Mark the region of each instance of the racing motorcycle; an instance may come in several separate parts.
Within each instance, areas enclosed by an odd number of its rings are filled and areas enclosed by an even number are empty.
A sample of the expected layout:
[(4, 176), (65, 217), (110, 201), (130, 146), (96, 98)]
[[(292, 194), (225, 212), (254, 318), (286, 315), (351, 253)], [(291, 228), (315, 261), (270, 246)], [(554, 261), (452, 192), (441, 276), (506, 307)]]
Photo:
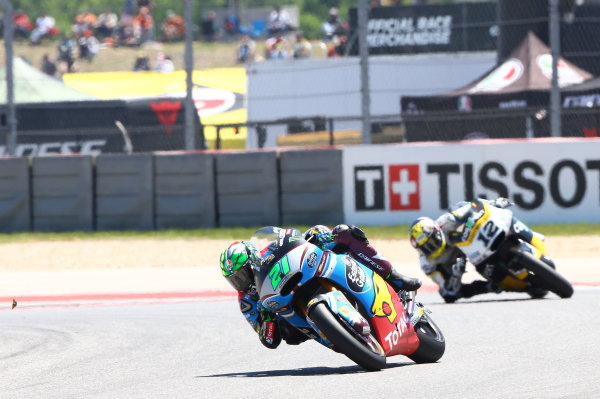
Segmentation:
[(329, 348), (342, 353), (357, 364), (367, 370), (379, 370), (386, 366), (386, 357), (402, 354), (417, 363), (435, 362), (441, 358), (445, 350), (445, 340), (441, 331), (431, 318), (430, 313), (421, 303), (415, 302), (416, 292), (402, 292), (399, 296), (390, 285), (370, 269), (349, 256), (337, 254), (320, 248), (306, 241), (298, 230), (268, 226), (257, 230), (251, 239), (258, 248), (265, 248), (262, 263), (255, 272), (257, 290), (263, 307), (283, 318), (302, 333)]
[(492, 206), (484, 200), (476, 200), (459, 208), (453, 212), (462, 223), (457, 230), (449, 235), (450, 243), (459, 248), (480, 274), (504, 291), (526, 292), (534, 298), (543, 298), (550, 290), (562, 298), (572, 297), (573, 286), (556, 271), (555, 263), (549, 258), (543, 240), (543, 236), (533, 231), (514, 216), (512, 210)]

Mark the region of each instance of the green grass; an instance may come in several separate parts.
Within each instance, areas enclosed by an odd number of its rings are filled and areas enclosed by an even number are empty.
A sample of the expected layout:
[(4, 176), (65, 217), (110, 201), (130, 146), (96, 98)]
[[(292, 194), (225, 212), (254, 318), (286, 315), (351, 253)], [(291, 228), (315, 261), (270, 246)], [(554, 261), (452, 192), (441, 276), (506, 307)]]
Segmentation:
[[(90, 232), (44, 233), (43, 232), (0, 234), (0, 243), (47, 241), (69, 241), (98, 239), (102, 240), (119, 239), (188, 239), (192, 240), (203, 239), (248, 239), (258, 227), (246, 228), (226, 228), (183, 230), (178, 229), (153, 231), (124, 231)], [(600, 235), (600, 224), (586, 224), (582, 223), (569, 225), (530, 225), (532, 229), (547, 236), (570, 235)], [(376, 227), (366, 226), (362, 227), (369, 239), (393, 239), (402, 240), (407, 239), (408, 225), (398, 225), (396, 226), (382, 226)], [(309, 226), (293, 226), (304, 232)]]

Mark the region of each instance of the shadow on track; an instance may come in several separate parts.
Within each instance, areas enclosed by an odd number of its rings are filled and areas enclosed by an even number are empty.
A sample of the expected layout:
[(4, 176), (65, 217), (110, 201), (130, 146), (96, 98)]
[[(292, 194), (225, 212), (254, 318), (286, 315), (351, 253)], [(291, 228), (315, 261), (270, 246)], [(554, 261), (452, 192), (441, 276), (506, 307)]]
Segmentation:
[[(248, 372), (226, 373), (201, 376), (197, 376), (194, 378), (221, 377), (271, 377), (294, 376), (308, 376), (331, 375), (342, 374), (365, 373), (369, 372), (359, 366), (355, 365), (354, 366), (334, 367), (313, 367), (283, 370), (254, 371)], [(416, 364), (412, 362), (405, 362), (403, 363), (388, 363), (386, 367), (382, 370), (401, 367)]]

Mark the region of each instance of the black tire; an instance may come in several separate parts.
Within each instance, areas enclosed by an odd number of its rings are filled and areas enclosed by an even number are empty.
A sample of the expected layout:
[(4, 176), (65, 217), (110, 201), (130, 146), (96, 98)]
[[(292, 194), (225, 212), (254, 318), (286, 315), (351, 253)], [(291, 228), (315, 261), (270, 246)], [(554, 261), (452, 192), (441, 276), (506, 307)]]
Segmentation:
[(553, 292), (561, 298), (568, 298), (572, 296), (574, 291), (572, 286), (569, 281), (568, 281), (551, 267), (531, 254), (526, 252), (518, 252), (519, 263), (533, 273), (538, 281), (544, 286), (542, 287)]
[(379, 348), (379, 353), (374, 352), (366, 345), (353, 336), (337, 319), (329, 309), (325, 303), (319, 303), (310, 310), (309, 316), (325, 336), (335, 345), (336, 349), (360, 366), (369, 371), (375, 371), (384, 368), (386, 364), (386, 357), (380, 345)]
[(415, 327), (415, 330), (420, 341), (420, 345), (416, 351), (408, 357), (416, 363), (432, 363), (438, 361), (443, 355), (445, 351), (445, 339), (440, 329), (425, 313)]

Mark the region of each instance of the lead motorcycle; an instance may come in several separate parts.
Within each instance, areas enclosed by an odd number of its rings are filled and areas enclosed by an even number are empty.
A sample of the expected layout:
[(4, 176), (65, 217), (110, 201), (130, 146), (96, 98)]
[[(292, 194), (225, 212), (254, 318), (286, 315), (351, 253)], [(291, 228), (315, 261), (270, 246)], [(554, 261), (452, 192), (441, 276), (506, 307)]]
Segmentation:
[(401, 292), (400, 296), (379, 275), (349, 256), (322, 250), (304, 239), (298, 230), (267, 226), (256, 231), (250, 240), (259, 248), (265, 248), (262, 263), (255, 272), (256, 283), (262, 306), (280, 316), (304, 334), (329, 348), (342, 353), (366, 370), (379, 370), (385, 366), (387, 356), (403, 355), (418, 363), (435, 362), (441, 358), (445, 350), (445, 340), (441, 331), (433, 321), (428, 310), (420, 303), (415, 302), (416, 292)]
[(525, 292), (535, 298), (544, 297), (550, 290), (562, 298), (572, 297), (573, 287), (564, 277), (557, 272), (554, 262), (549, 257), (541, 235), (534, 232), (521, 221), (516, 218), (511, 210), (492, 206), (484, 200), (475, 200), (455, 210), (454, 215), (462, 222), (456, 230), (449, 235), (450, 243), (459, 248), (480, 274), (504, 291)]

